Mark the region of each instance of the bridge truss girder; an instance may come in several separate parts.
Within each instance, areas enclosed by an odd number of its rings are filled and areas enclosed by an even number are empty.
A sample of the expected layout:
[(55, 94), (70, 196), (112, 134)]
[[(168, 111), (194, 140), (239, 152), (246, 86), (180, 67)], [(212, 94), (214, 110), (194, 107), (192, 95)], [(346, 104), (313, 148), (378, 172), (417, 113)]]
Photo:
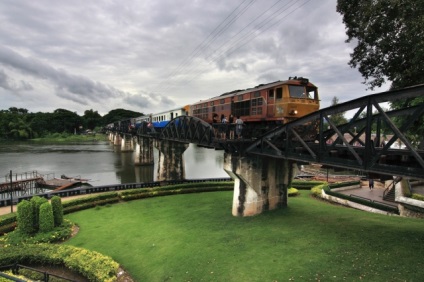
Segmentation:
[[(315, 163), (331, 166), (393, 176), (393, 175), (424, 179), (424, 136), (415, 135), (416, 126), (424, 123), (424, 102), (412, 105), (407, 101), (424, 96), (424, 84), (404, 89), (380, 93), (367, 96), (318, 111), (295, 121), (286, 124), (267, 133), (259, 138), (246, 149), (247, 154), (259, 155), (293, 160), (298, 162)], [(385, 103), (398, 100), (405, 101), (403, 109), (389, 111), (384, 109)], [(345, 124), (337, 125), (334, 118), (338, 115), (347, 112), (351, 113), (353, 117)], [(402, 144), (402, 148), (394, 148), (396, 144)]]
[(170, 121), (162, 130), (159, 136), (159, 139), (163, 139), (181, 142), (186, 143), (193, 143), (207, 147), (213, 147), (213, 143), (215, 136), (215, 132), (212, 126), (204, 121), (198, 118), (190, 116), (179, 116)]

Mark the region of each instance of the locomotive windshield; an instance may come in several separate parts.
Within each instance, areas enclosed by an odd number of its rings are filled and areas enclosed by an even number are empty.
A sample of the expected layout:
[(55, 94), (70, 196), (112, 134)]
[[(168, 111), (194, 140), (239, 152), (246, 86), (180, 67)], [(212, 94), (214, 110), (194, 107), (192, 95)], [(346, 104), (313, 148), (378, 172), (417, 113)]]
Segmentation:
[(293, 98), (301, 98), (316, 99), (316, 89), (311, 87), (300, 86), (294, 85), (289, 85), (289, 89), (290, 97)]

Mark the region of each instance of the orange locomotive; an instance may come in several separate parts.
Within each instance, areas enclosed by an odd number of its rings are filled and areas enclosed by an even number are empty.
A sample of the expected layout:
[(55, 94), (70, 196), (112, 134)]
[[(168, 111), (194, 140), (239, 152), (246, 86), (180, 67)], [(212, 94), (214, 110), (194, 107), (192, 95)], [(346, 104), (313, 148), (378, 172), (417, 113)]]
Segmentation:
[(202, 119), (209, 123), (220, 122), (223, 115), (228, 119), (231, 114), (235, 117), (240, 116), (244, 123), (253, 128), (265, 130), (270, 129), (270, 127), (288, 122), (313, 112), (319, 110), (319, 101), (318, 90), (316, 86), (310, 83), (308, 79), (300, 77), (291, 77), (285, 81), (278, 81), (267, 84), (262, 84), (250, 89), (232, 91), (210, 99), (201, 101), (190, 105), (190, 110), (189, 115)]

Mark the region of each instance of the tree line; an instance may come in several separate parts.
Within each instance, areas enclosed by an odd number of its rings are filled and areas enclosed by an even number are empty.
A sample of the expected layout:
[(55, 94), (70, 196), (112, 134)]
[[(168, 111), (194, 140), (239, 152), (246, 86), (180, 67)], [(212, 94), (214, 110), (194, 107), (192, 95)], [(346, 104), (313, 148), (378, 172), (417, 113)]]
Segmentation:
[(12, 107), (7, 110), (0, 110), (0, 139), (7, 140), (21, 140), (45, 137), (54, 133), (82, 134), (88, 131), (101, 131), (106, 125), (120, 120), (142, 116), (143, 113), (122, 109), (116, 109), (111, 111), (102, 117), (97, 111), (87, 109), (81, 117), (75, 112), (64, 109), (57, 109), (52, 112), (44, 112), (30, 113), (27, 109)]

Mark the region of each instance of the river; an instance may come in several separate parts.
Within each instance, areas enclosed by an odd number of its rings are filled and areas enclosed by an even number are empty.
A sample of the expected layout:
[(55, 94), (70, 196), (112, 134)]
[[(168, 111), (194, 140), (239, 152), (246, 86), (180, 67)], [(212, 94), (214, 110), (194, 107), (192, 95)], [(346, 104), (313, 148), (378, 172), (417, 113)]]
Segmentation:
[[(134, 152), (121, 152), (120, 147), (113, 146), (107, 141), (99, 141), (91, 143), (69, 144), (43, 144), (33, 142), (11, 143), (0, 143), (0, 183), (7, 181), (10, 170), (14, 174), (36, 171), (41, 174), (57, 177), (64, 175), (71, 177), (77, 176), (89, 180), (89, 184), (96, 186), (104, 185), (155, 181), (157, 177), (157, 168), (158, 150), (154, 150), (155, 166), (134, 166)], [(184, 153), (186, 179), (216, 178), (223, 177), (229, 177), (223, 169), (224, 156), (222, 151), (203, 148), (190, 144), (189, 148)]]

